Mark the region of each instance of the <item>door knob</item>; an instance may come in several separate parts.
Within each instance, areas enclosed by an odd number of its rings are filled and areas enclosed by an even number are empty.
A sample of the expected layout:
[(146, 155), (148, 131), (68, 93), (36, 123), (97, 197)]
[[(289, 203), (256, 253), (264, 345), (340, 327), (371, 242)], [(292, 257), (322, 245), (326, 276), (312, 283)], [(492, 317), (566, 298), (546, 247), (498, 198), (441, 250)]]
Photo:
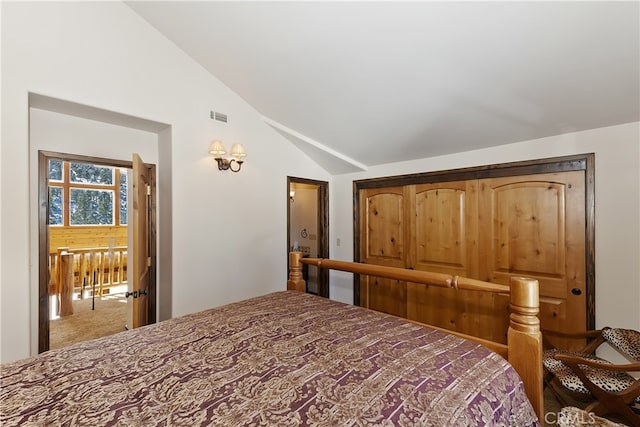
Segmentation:
[(582, 292), (581, 289), (577, 288), (573, 288), (571, 291), (573, 295), (581, 295)]

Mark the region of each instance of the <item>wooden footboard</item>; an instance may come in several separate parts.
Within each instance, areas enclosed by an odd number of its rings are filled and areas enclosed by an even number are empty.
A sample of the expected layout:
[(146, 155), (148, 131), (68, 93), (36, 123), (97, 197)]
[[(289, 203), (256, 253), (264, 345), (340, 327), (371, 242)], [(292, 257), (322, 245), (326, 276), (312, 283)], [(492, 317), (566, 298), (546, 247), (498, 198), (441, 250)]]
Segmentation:
[(326, 259), (302, 258), (302, 252), (291, 252), (289, 256), (290, 271), (287, 286), (289, 290), (305, 291), (305, 283), (302, 277), (302, 263), (318, 267), (429, 285), (473, 291), (510, 294), (510, 324), (507, 336), (507, 346), (456, 332), (448, 332), (485, 345), (505, 357), (517, 371), (525, 384), (526, 392), (540, 420), (544, 418), (543, 398), (542, 339), (539, 320), (537, 316), (539, 309), (539, 286), (537, 280), (516, 277), (512, 277), (509, 286), (444, 274)]

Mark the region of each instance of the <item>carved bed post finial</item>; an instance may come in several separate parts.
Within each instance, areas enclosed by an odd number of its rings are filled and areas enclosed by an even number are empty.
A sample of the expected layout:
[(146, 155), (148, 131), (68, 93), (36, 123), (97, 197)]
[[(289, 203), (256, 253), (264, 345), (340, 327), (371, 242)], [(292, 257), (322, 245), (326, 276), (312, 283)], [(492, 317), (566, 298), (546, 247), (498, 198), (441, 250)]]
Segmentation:
[(542, 337), (540, 329), (540, 322), (537, 316), (539, 312), (539, 284), (537, 280), (517, 277), (510, 277), (510, 324), (508, 332), (509, 352), (508, 357), (509, 361), (514, 367), (523, 380), (527, 395), (540, 420), (544, 418), (543, 395)]
[(287, 290), (294, 290), (302, 292), (306, 292), (306, 284), (303, 278), (302, 273), (302, 264), (300, 261), (303, 255), (302, 252), (289, 252), (289, 279), (287, 282)]

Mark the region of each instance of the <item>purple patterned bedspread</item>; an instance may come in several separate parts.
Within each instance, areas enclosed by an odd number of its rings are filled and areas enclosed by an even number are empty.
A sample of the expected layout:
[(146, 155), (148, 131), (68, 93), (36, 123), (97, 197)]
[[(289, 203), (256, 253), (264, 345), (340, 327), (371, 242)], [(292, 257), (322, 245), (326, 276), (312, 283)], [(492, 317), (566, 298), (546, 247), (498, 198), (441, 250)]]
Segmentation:
[(297, 292), (278, 292), (45, 353), (33, 358), (1, 365), (0, 425), (69, 426), (244, 426), (248, 425), (387, 426), (538, 426), (538, 421), (524, 391), (521, 379), (504, 359), (480, 345), (387, 315)]

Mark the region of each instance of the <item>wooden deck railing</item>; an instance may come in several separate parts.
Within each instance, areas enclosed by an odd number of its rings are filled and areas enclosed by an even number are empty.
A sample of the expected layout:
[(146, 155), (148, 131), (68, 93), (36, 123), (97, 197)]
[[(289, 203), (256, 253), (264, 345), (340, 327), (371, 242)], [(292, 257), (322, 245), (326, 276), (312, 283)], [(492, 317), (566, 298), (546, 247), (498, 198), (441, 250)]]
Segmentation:
[(95, 296), (103, 296), (112, 286), (127, 284), (127, 246), (117, 246), (115, 247), (75, 248), (58, 248), (57, 251), (49, 253), (49, 293), (58, 297), (60, 302), (58, 305), (61, 316), (73, 314), (71, 303), (75, 292), (81, 300), (87, 291), (92, 294), (95, 288)]

